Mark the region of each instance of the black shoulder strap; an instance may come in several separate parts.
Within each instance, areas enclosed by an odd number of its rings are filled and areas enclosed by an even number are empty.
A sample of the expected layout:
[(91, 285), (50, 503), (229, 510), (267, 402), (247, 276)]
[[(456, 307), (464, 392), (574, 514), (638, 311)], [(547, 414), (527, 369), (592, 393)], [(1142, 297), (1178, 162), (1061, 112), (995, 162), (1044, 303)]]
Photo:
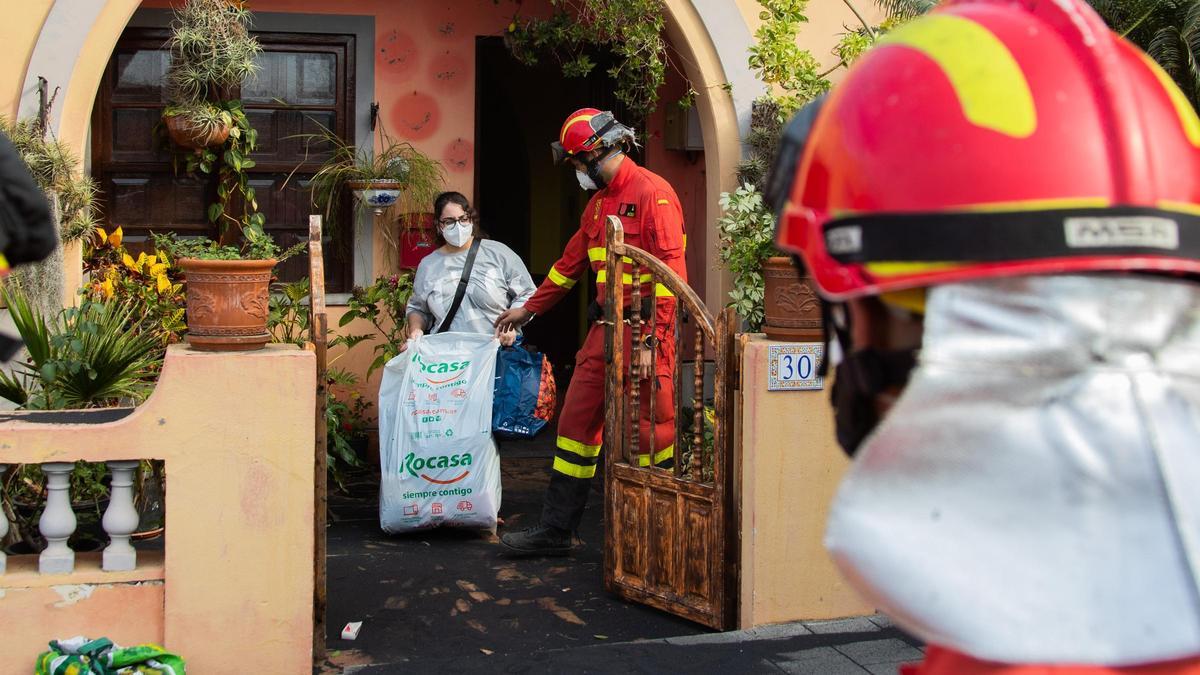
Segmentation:
[(458, 286), (452, 303), (443, 321), (435, 332), (440, 333), (447, 331), (456, 316), (464, 299), (476, 255), (482, 240), (476, 236), (469, 250)]

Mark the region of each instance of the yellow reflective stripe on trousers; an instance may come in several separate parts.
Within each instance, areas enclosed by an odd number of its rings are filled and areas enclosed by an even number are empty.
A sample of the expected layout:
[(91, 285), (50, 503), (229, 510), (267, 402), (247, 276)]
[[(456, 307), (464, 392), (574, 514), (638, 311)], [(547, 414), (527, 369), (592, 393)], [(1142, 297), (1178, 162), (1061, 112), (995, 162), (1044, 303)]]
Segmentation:
[(602, 446), (600, 445), (589, 445), (561, 436), (557, 436), (557, 448), (568, 451), (585, 458), (594, 458), (598, 456)]
[(596, 466), (580, 466), (567, 461), (560, 457), (555, 457), (553, 465), (553, 469), (558, 472), (574, 478), (587, 479), (594, 477), (596, 470)]
[[(608, 253), (606, 247), (596, 247), (588, 249), (589, 260), (593, 262), (606, 262)], [(634, 263), (631, 257), (622, 257), (622, 262), (629, 264)]]
[(558, 272), (556, 268), (551, 267), (548, 274), (548, 278), (557, 285), (566, 289), (570, 289), (575, 285), (576, 281), (565, 276)]
[[(654, 454), (653, 464), (657, 465), (668, 459), (672, 458), (674, 453), (674, 444)], [(650, 465), (650, 456), (646, 454), (637, 454), (638, 466), (645, 467)]]
[(675, 294), (662, 284), (656, 284), (655, 291), (655, 297), (675, 297)]
[[(597, 283), (606, 283), (607, 279), (607, 271), (602, 269), (597, 271)], [(640, 276), (641, 283), (650, 283), (653, 279), (653, 274), (644, 274)], [(633, 283), (632, 274), (622, 274), (622, 282), (627, 285)]]

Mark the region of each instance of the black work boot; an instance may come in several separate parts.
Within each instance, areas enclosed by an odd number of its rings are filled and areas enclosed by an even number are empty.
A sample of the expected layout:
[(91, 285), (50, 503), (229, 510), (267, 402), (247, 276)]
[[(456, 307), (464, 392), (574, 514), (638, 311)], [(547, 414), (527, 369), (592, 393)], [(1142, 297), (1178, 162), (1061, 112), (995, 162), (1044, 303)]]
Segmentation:
[(518, 532), (507, 533), (502, 536), (500, 542), (505, 554), (511, 557), (524, 556), (564, 556), (570, 554), (572, 547), (572, 539), (571, 532), (547, 525), (540, 524), (536, 526), (526, 528)]

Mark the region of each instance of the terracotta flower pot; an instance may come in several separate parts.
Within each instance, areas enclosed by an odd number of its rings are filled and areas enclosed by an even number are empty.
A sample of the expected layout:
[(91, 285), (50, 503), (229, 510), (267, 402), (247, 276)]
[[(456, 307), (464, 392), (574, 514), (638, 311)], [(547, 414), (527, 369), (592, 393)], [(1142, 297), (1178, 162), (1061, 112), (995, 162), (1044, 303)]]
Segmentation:
[(207, 351), (248, 351), (262, 348), (271, 339), (266, 327), (269, 310), (269, 283), (276, 260), (204, 260), (184, 258), (178, 261), (186, 277), (187, 319), (188, 331), (186, 340), (193, 349)]
[(163, 117), (169, 136), (176, 145), (195, 150), (217, 146), (223, 144), (227, 139), (231, 130), (229, 126), (223, 126), (207, 132), (189, 123), (184, 115), (172, 115)]
[(763, 274), (765, 285), (764, 308), (765, 316), (763, 331), (769, 338), (776, 340), (801, 342), (822, 340), (822, 321), (820, 301), (809, 277), (798, 270), (790, 258), (783, 257), (771, 257), (763, 264)]

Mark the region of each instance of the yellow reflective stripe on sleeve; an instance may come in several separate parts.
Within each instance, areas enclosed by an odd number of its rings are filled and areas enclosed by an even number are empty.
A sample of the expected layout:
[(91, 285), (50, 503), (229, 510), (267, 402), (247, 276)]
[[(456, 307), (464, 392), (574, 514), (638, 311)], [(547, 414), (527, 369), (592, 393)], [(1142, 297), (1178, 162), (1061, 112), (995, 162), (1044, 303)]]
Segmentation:
[[(659, 464), (673, 457), (674, 453), (674, 444), (655, 454), (653, 461), (655, 465)], [(638, 466), (645, 467), (650, 465), (650, 456), (646, 454), (637, 454)]]
[(565, 276), (558, 272), (556, 268), (551, 267), (548, 274), (548, 278), (557, 285), (566, 289), (570, 289), (575, 285), (576, 281)]
[(972, 20), (947, 14), (933, 14), (893, 30), (880, 38), (878, 45), (894, 45), (912, 48), (936, 62), (953, 88), (966, 117), (972, 124), (1017, 138), (1028, 138), (1037, 129), (1037, 113), (1030, 87), (1023, 71), (1007, 46), (991, 31)]
[(595, 476), (596, 466), (581, 466), (573, 464), (559, 457), (555, 457), (553, 465), (553, 470), (568, 476), (581, 479), (589, 479)]
[(655, 297), (675, 297), (675, 294), (662, 284), (656, 284), (655, 291)]
[(670, 204), (669, 200), (665, 199), (658, 199), (657, 202), (658, 205), (668, 205)]
[(598, 456), (602, 446), (600, 445), (589, 445), (561, 436), (557, 436), (557, 448), (571, 452), (585, 458), (594, 458)]

